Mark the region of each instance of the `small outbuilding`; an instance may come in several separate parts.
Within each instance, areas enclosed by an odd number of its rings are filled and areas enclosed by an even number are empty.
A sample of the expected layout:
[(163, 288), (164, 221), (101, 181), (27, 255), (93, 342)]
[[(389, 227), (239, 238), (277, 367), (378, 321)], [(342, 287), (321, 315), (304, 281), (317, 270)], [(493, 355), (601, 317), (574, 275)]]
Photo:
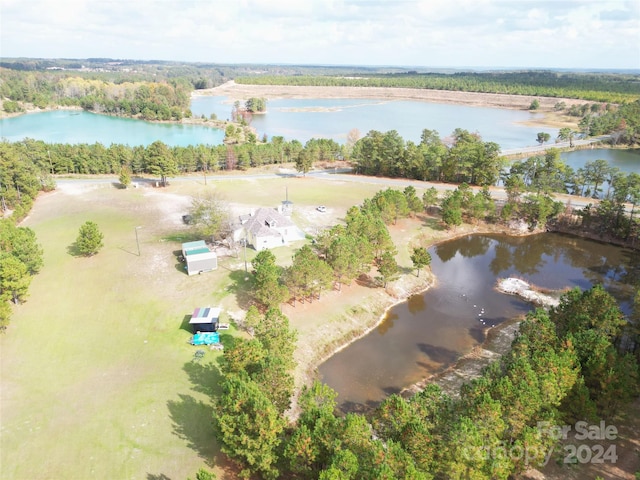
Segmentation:
[(193, 334), (200, 332), (216, 332), (218, 329), (221, 310), (220, 308), (205, 307), (195, 308), (189, 323), (192, 327)]
[(217, 269), (217, 256), (215, 252), (211, 251), (204, 241), (200, 239), (200, 241), (187, 242), (182, 244), (182, 253), (188, 275), (193, 275)]

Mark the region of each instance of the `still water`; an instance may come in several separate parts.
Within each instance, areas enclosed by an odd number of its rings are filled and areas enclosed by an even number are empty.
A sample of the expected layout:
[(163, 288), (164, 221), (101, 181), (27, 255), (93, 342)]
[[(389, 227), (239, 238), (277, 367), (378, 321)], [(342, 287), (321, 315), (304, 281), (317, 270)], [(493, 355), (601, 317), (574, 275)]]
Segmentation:
[(600, 159), (606, 160), (610, 166), (616, 167), (623, 172), (633, 172), (640, 173), (640, 149), (629, 149), (621, 150), (592, 148), (592, 149), (579, 150), (568, 152), (562, 152), (560, 156), (564, 162), (575, 170), (582, 167), (588, 162)]
[(599, 282), (621, 301), (623, 309), (629, 311), (631, 290), (626, 284), (640, 276), (640, 256), (635, 252), (605, 244), (558, 234), (545, 233), (527, 237), (472, 235), (440, 244), (431, 248), (432, 269), (438, 281), (437, 286), (392, 308), (376, 329), (330, 358), (319, 367), (320, 379), (338, 392), (339, 407), (345, 411), (366, 409), (374, 406), (386, 397), (444, 369), (484, 340), (486, 329), (530, 310), (531, 305), (514, 296), (501, 294), (493, 288), (498, 278), (517, 276), (539, 286), (554, 289), (579, 287), (584, 290)]
[[(418, 143), (423, 129), (435, 130), (443, 137), (450, 135), (457, 127), (479, 133), (485, 141), (496, 142), (504, 149), (536, 145), (536, 133), (543, 131), (555, 138), (558, 129), (528, 126), (523, 124), (539, 115), (528, 111), (411, 101), (390, 101), (382, 99), (275, 99), (268, 102), (266, 114), (254, 115), (251, 125), (256, 128), (259, 136), (282, 136), (287, 140), (297, 139), (303, 143), (312, 138), (330, 138), (341, 144), (345, 143), (348, 132), (357, 127), (362, 137), (370, 130), (382, 131), (396, 130), (402, 138)], [(210, 116), (213, 112), (220, 119), (225, 120), (230, 118), (233, 102), (226, 97), (214, 96), (199, 96), (192, 99), (191, 109), (194, 116)]]
[[(418, 141), (423, 128), (435, 129), (444, 137), (458, 127), (480, 132), (484, 140), (496, 141), (503, 149), (529, 146), (536, 143), (535, 137), (540, 128), (527, 127), (519, 123), (535, 114), (513, 110), (401, 101), (385, 102), (369, 99), (302, 99), (270, 100), (267, 114), (254, 116), (252, 124), (260, 131), (269, 135), (281, 135), (289, 139), (298, 139), (303, 143), (311, 137), (333, 138), (343, 144), (348, 131), (357, 126), (363, 136), (371, 129), (382, 131), (394, 129), (406, 140)], [(101, 143), (106, 146), (111, 144), (148, 145), (159, 140), (171, 146), (204, 145), (221, 145), (224, 137), (223, 130), (197, 125), (163, 124), (125, 118), (104, 116), (82, 111), (53, 111), (0, 119), (0, 137), (13, 142), (30, 138), (52, 143)], [(640, 150), (589, 149), (562, 153), (561, 157), (576, 170), (590, 160), (604, 159), (624, 172), (640, 172)], [(228, 119), (232, 105), (224, 97), (195, 97), (192, 102), (193, 115), (216, 113), (220, 119)], [(557, 132), (549, 131), (554, 137)]]
[(159, 140), (170, 146), (183, 146), (200, 144), (215, 145), (221, 144), (224, 137), (223, 130), (203, 126), (148, 122), (139, 120), (101, 115), (83, 111), (67, 111), (59, 110), (18, 116), (10, 118), (0, 119), (0, 137), (10, 141), (20, 141), (26, 137), (51, 143), (63, 143), (74, 144), (83, 143), (92, 144), (98, 142), (108, 146), (113, 143), (132, 146), (147, 145)]

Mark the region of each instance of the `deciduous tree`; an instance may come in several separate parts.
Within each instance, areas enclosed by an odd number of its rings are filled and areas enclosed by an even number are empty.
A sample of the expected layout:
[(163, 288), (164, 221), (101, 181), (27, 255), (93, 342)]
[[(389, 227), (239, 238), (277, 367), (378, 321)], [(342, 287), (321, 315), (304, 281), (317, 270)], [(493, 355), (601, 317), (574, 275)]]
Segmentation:
[(231, 232), (231, 216), (229, 204), (217, 191), (208, 190), (205, 192), (192, 198), (191, 206), (189, 212), (191, 216), (191, 222), (200, 233), (204, 236), (210, 237), (212, 241), (223, 239), (227, 238)]

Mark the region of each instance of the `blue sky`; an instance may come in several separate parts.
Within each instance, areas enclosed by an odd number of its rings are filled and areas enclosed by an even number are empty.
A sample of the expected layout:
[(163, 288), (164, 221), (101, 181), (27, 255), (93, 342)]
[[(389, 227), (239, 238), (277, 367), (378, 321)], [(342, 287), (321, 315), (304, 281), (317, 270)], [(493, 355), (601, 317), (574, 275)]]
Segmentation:
[(635, 0), (221, 0), (0, 0), (0, 57), (78, 58), (97, 57), (194, 61), (220, 63), (272, 63), (457, 67), (522, 67), (527, 68), (640, 69), (640, 1)]

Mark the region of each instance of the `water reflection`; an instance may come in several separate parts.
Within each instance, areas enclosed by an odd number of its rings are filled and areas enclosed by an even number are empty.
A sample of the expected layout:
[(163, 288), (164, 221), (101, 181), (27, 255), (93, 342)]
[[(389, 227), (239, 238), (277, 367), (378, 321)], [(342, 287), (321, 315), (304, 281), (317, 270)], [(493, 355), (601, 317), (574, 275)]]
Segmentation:
[(416, 314), (426, 309), (426, 304), (424, 295), (419, 294), (417, 295), (411, 295), (407, 300), (407, 305), (409, 312), (415, 315)]
[(432, 248), (432, 269), (438, 279), (438, 285), (424, 294), (411, 296), (407, 301), (390, 309), (384, 322), (369, 334), (329, 359), (318, 368), (322, 379), (338, 392), (342, 410), (365, 410), (375, 405), (387, 396), (446, 368), (485, 339), (487, 329), (529, 310), (531, 306), (515, 297), (498, 293), (494, 288), (497, 277), (518, 276), (536, 285), (552, 289), (579, 287), (585, 289), (596, 283), (602, 283), (621, 303), (623, 310), (629, 311), (632, 291), (628, 283), (640, 279), (640, 257), (637, 253), (609, 245), (568, 236), (547, 233), (528, 237), (512, 237), (496, 235), (471, 235), (440, 244)]
[(385, 316), (382, 322), (378, 325), (377, 330), (380, 335), (384, 335), (388, 331), (394, 326), (394, 320), (397, 320), (399, 318), (398, 314), (388, 311)]

